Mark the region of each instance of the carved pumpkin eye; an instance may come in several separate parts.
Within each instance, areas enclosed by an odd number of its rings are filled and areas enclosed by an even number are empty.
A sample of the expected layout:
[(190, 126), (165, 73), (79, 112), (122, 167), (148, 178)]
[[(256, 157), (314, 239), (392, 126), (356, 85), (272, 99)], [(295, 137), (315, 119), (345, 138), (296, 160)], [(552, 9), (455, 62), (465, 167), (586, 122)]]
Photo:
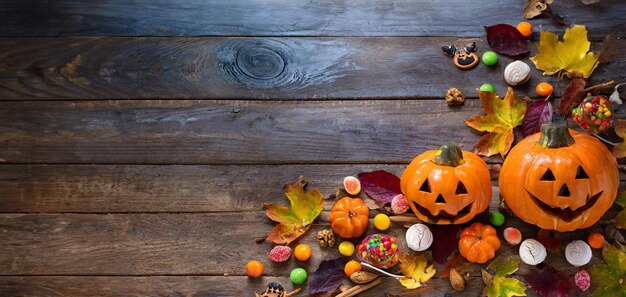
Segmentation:
[(424, 183), (422, 185), (419, 190), (423, 192), (430, 193), (431, 191), (428, 179), (426, 179)]
[(466, 188), (462, 182), (460, 180), (459, 182), (456, 189), (455, 194), (458, 195), (464, 194), (468, 194), (468, 192)]
[(555, 177), (551, 170), (548, 168), (546, 172), (544, 174), (540, 179), (540, 181), (555, 181)]
[(576, 175), (576, 179), (589, 179), (589, 177), (582, 167), (580, 166), (579, 165), (577, 171)]

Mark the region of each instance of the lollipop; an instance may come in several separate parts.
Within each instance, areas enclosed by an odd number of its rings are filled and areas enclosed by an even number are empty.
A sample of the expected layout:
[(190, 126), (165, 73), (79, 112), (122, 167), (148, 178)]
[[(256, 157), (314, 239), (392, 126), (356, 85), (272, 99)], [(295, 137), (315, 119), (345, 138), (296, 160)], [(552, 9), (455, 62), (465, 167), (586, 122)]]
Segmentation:
[(599, 95), (595, 96), (589, 95), (581, 102), (579, 106), (572, 110), (573, 119), (584, 129), (593, 133), (598, 133), (612, 126), (612, 111), (610, 101), (604, 96)]
[(357, 256), (360, 261), (370, 264), (376, 267), (385, 269), (393, 267), (398, 261), (399, 248), (397, 245), (397, 240), (395, 237), (383, 234), (374, 234), (365, 238), (357, 247), (358, 252)]

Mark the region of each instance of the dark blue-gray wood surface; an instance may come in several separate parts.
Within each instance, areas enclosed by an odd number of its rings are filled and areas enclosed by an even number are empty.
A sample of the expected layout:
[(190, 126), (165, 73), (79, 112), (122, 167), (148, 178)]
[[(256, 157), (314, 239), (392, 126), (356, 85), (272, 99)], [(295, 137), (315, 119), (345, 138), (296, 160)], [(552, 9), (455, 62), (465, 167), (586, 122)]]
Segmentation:
[[(310, 262), (271, 263), (266, 255), (272, 243), (254, 243), (274, 225), (261, 212), (261, 202), (285, 203), (281, 186), (302, 174), (328, 197), (340, 187), (344, 176), (383, 168), (399, 175), (413, 156), (453, 139), (468, 151), (481, 136), (462, 122), (482, 110), (474, 90), (483, 83), (493, 83), (501, 96), (507, 89), (501, 73), (511, 58), (503, 57), (495, 68), (480, 65), (472, 71), (458, 71), (440, 51), (441, 45), (477, 41), (480, 55), (489, 48), (485, 41), (483, 25), (521, 22), (524, 1), (380, 1), (290, 1), (284, 0), (198, 1), (10, 1), (0, 3), (0, 184), (0, 296), (251, 296), (273, 280), (292, 288), (287, 275), (295, 266), (313, 270), (321, 260), (338, 256), (334, 250), (319, 249), (312, 234), (328, 226), (328, 211), (334, 201), (325, 201), (325, 212), (301, 241), (310, 244), (315, 254)], [(577, 0), (557, 0), (552, 9), (571, 23), (585, 24), (596, 51), (606, 33), (619, 38), (619, 46), (624, 47), (626, 1), (602, 1), (589, 7)], [(424, 288), (407, 292), (392, 278), (361, 296), (383, 296), (387, 293), (421, 296), (479, 296), (483, 286), (478, 265), (472, 266), (466, 292), (454, 292), (447, 280), (435, 278)], [(588, 82), (626, 81), (626, 59), (619, 55), (612, 63), (600, 65)], [(535, 98), (534, 85), (542, 80), (553, 83), (559, 96), (568, 81), (544, 76), (531, 65), (531, 83), (515, 88), (517, 95)], [(443, 101), (443, 92), (455, 85), (469, 98), (464, 106), (450, 109)], [(602, 231), (620, 208), (613, 207), (598, 226), (562, 235), (564, 241), (585, 238), (590, 231)], [(242, 266), (253, 258), (266, 264), (265, 276), (257, 281), (246, 277)], [(564, 255), (551, 254), (546, 262), (571, 275), (578, 270), (565, 262)], [(507, 214), (507, 225), (520, 228), (525, 237), (534, 237), (537, 229)], [(565, 28), (544, 17), (529, 21), (538, 27), (562, 34)], [(501, 157), (485, 158), (493, 172), (494, 191)], [(526, 62), (536, 51), (538, 32), (528, 41), (532, 54), (517, 58)], [(517, 248), (503, 243), (500, 255), (516, 255)], [(389, 233), (403, 237), (404, 227), (396, 223)], [(519, 275), (530, 273), (530, 267), (521, 265)], [(593, 261), (600, 261), (600, 251), (594, 251)], [(497, 209), (500, 203), (494, 198), (490, 209)], [(619, 165), (623, 182), (626, 169)]]

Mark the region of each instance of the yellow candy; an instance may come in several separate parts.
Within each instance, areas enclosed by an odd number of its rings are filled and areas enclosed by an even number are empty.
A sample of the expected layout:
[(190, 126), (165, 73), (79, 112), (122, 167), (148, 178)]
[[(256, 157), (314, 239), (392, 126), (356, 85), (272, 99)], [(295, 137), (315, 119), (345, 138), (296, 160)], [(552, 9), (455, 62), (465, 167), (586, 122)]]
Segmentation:
[(587, 102), (585, 105), (585, 107), (590, 107), (588, 108), (592, 107), (592, 104), (589, 102)]
[(603, 114), (607, 117), (610, 117), (611, 115), (611, 111), (607, 111)]
[(603, 99), (600, 100), (600, 105), (605, 105), (605, 100)]

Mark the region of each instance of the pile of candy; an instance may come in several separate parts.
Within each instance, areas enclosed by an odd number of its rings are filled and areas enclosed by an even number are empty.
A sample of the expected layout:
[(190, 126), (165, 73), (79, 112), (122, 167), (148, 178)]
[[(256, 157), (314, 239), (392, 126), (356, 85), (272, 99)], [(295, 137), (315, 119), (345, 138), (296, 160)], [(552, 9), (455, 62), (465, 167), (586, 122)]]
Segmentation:
[(358, 254), (357, 255), (359, 260), (367, 263), (379, 268), (384, 268), (384, 269), (393, 267), (398, 261), (399, 248), (397, 246), (397, 239), (392, 236), (381, 234), (374, 234), (365, 238), (357, 247)]
[(572, 111), (573, 118), (582, 128), (593, 133), (597, 133), (611, 127), (612, 125), (612, 111), (609, 100), (603, 96), (587, 96), (581, 103), (581, 104)]

